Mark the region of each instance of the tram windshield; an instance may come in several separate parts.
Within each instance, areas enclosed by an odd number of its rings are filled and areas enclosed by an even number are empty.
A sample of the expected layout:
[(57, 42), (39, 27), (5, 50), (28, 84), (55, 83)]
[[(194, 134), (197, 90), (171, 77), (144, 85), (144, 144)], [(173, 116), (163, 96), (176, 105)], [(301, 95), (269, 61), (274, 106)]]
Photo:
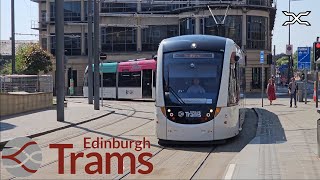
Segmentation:
[(222, 72), (223, 60), (223, 53), (219, 52), (195, 51), (182, 51), (180, 52), (176, 52), (168, 53), (164, 54), (163, 66), (164, 82), (164, 89), (166, 106), (174, 106), (202, 104), (216, 105), (219, 91)]

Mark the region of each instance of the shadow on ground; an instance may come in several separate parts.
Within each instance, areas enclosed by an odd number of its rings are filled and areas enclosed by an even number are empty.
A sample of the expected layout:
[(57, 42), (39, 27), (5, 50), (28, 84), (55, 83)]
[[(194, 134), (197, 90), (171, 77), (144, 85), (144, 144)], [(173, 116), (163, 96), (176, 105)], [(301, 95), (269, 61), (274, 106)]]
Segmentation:
[(245, 120), (242, 127), (242, 130), (239, 135), (235, 137), (228, 140), (226, 144), (220, 145), (215, 149), (215, 152), (239, 152), (256, 136), (256, 132), (258, 123), (258, 117), (254, 110), (252, 109), (245, 109)]
[(265, 109), (257, 109), (258, 113), (260, 113), (262, 119), (261, 120), (261, 126), (260, 131), (258, 128), (258, 132), (257, 136), (260, 137), (260, 141), (259, 144), (278, 144), (287, 141), (286, 137), (285, 132), (279, 119), (278, 115), (275, 114)]
[(17, 126), (8, 123), (2, 122), (0, 120), (0, 131), (4, 131), (12, 129), (16, 127)]
[(49, 107), (51, 108), (44, 108), (42, 109), (29, 111), (15, 114), (11, 115), (9, 115), (1, 116), (0, 121), (4, 121), (8, 119), (14, 118), (22, 116), (30, 115), (30, 114), (42, 112), (50, 110), (54, 110), (55, 108), (53, 107)]

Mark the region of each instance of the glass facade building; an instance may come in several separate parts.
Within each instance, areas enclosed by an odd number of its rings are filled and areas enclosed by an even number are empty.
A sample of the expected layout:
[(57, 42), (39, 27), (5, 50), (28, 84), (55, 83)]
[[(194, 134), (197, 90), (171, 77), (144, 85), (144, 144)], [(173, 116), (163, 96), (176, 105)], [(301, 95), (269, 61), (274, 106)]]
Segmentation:
[[(178, 35), (201, 34), (214, 35), (226, 37), (233, 39), (240, 47), (245, 43), (246, 49), (266, 49), (268, 45), (268, 21), (270, 21), (267, 16), (250, 15), (246, 15), (246, 21), (243, 21), (243, 15), (230, 15), (226, 16), (224, 26), (218, 23), (214, 20), (209, 12), (202, 3), (208, 2), (205, 0), (199, 0), (198, 10), (207, 11), (207, 15), (199, 18), (197, 23), (196, 17), (188, 17), (178, 16), (182, 13), (193, 12), (195, 4), (190, 1), (184, 0), (180, 0), (179, 3), (161, 3), (158, 4), (149, 2), (139, 4), (137, 3), (122, 3), (100, 2), (100, 13), (108, 13), (113, 14), (112, 18), (117, 18), (120, 20), (127, 18), (122, 14), (131, 14), (133, 15), (137, 13), (150, 14), (177, 15), (173, 22), (165, 22), (158, 26), (158, 21), (167, 21), (166, 18), (158, 17), (154, 19), (154, 23), (149, 23), (138, 31), (138, 24), (133, 24), (132, 27), (124, 25), (115, 26), (102, 24), (100, 45), (101, 51), (108, 53), (117, 52), (152, 51), (156, 51), (159, 44), (163, 39)], [(80, 1), (66, 1), (64, 4), (64, 18), (66, 23), (79, 22), (86, 23), (88, 15), (88, 6), (87, 1), (82, 2)], [(78, 39), (65, 37), (66, 48), (70, 55), (81, 55), (81, 35), (85, 38), (85, 44), (87, 41), (86, 33), (76, 32), (70, 34), (77, 34)], [(247, 0), (246, 2), (249, 6), (264, 6), (268, 7), (273, 1), (271, 0)], [(50, 2), (50, 21), (53, 23), (55, 19), (55, 6), (54, 2)], [(54, 34), (52, 34), (51, 49), (54, 54), (55, 50), (54, 41)], [(222, 22), (224, 15), (215, 15), (217, 22)], [(228, 1), (222, 0), (221, 3), (239, 2), (239, 0)], [(100, 16), (100, 19), (107, 19), (112, 17)], [(85, 47), (84, 54), (87, 54), (87, 44)], [(44, 13), (41, 14), (42, 19), (46, 19)], [(143, 20), (149, 18), (144, 15)], [(128, 17), (132, 19), (136, 22), (136, 18)], [(246, 36), (242, 35), (246, 32)], [(85, 14), (81, 15), (82, 11)]]
[[(248, 90), (261, 88), (259, 55), (260, 51), (265, 51), (265, 55), (271, 53), (271, 42), (276, 10), (273, 0), (217, 0), (213, 1), (203, 0), (154, 0), (128, 1), (120, 0), (116, 2), (100, 1), (100, 33), (99, 50), (104, 53), (108, 54), (108, 60), (117, 61), (139, 58), (148, 58), (155, 54), (161, 41), (167, 38), (180, 35), (201, 34), (221, 36), (234, 40), (236, 44), (243, 48), (246, 53), (249, 70), (244, 71), (244, 76), (246, 76), (246, 89)], [(89, 13), (87, 0), (65, 0), (64, 5), (65, 35), (65, 54), (73, 59), (82, 59), (83, 65), (81, 71), (86, 68), (88, 49), (87, 29), (88, 11)], [(39, 18), (42, 29), (39, 29), (41, 36), (39, 39), (42, 47), (49, 50), (54, 56), (56, 51), (55, 34), (55, 2), (48, 0), (43, 1), (39, 1)], [(82, 76), (78, 73), (78, 86), (82, 84)], [(215, 17), (215, 21), (207, 6), (209, 3)], [(226, 13), (227, 6), (231, 4), (232, 8)], [(225, 17), (224, 25), (220, 24)]]

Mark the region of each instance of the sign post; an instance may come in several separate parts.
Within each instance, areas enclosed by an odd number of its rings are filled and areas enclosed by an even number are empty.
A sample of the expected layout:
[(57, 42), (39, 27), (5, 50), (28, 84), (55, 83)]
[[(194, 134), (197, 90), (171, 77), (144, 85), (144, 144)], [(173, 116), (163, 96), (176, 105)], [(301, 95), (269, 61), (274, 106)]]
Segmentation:
[(263, 102), (264, 90), (264, 80), (263, 82), (264, 78), (264, 51), (261, 51), (260, 54), (260, 62), (262, 67), (260, 68), (262, 68), (261, 71), (261, 85), (262, 87), (261, 92), (262, 106), (263, 108), (264, 104)]
[(304, 92), (305, 104), (307, 104), (307, 71), (311, 69), (311, 47), (298, 47), (298, 58), (297, 67), (298, 69), (303, 71), (305, 77), (304, 82)]
[(310, 70), (311, 66), (311, 47), (298, 47), (298, 62), (297, 66), (299, 70), (308, 69)]
[(99, 67), (100, 71), (100, 91), (101, 95), (100, 93), (101, 101), (101, 106), (103, 109), (103, 71), (102, 67), (103, 69), (103, 64), (101, 60), (100, 63), (100, 69)]
[[(292, 60), (292, 55), (293, 47), (294, 46), (290, 45), (290, 41), (288, 45), (286, 45), (286, 56), (287, 54), (289, 59), (288, 62), (288, 72), (287, 83), (289, 84), (291, 78), (291, 74), (293, 77), (293, 73)], [(292, 71), (292, 75), (291, 73)]]
[(320, 62), (320, 43), (319, 38), (318, 36), (315, 43), (314, 41), (314, 48), (313, 53), (314, 51), (314, 60), (313, 60), (315, 64), (314, 63), (315, 77), (315, 94), (316, 108), (318, 108), (318, 92), (319, 88), (318, 90), (319, 82), (319, 74), (318, 74), (319, 72), (318, 65)]

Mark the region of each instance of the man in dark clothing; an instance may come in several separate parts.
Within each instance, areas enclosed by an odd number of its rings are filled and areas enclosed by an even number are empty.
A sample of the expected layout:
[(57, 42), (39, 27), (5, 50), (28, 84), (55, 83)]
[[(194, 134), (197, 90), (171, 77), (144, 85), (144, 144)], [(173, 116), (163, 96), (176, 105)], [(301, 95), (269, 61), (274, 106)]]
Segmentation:
[(291, 81), (288, 86), (288, 90), (290, 95), (290, 107), (292, 107), (292, 101), (293, 97), (294, 99), (295, 108), (297, 108), (296, 97), (297, 87), (298, 89), (297, 84), (295, 81), (295, 80), (294, 76), (291, 80)]

